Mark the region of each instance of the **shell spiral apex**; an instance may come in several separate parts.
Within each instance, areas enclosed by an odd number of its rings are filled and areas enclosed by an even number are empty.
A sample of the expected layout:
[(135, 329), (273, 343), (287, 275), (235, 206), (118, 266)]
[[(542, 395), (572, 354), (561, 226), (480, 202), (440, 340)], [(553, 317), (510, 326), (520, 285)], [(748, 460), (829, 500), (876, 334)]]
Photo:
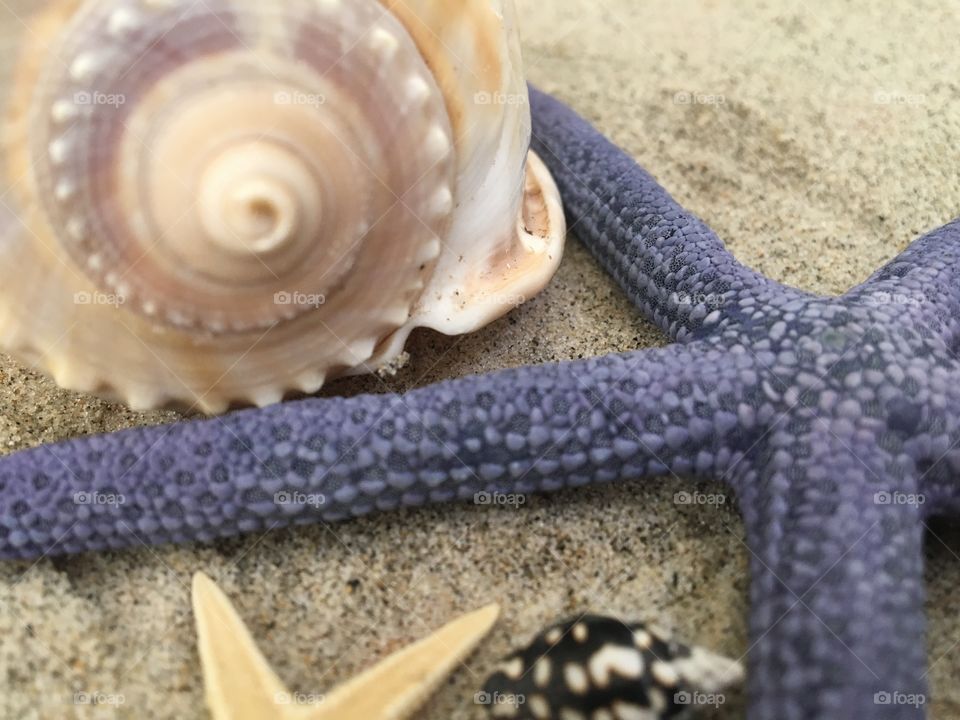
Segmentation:
[(426, 325), (451, 334), (476, 329), (543, 287), (559, 263), (565, 226), (556, 188), (544, 166), (529, 152), (530, 120), (511, 4), (495, 1), (288, 0), (278, 4), (241, 0), (48, 0), (2, 11), (4, 65), (0, 88), (0, 347), (37, 363), (65, 387), (118, 397), (137, 409), (176, 403), (217, 413), (234, 404), (270, 404), (290, 392), (316, 392), (328, 377), (372, 369), (398, 355), (412, 328)]

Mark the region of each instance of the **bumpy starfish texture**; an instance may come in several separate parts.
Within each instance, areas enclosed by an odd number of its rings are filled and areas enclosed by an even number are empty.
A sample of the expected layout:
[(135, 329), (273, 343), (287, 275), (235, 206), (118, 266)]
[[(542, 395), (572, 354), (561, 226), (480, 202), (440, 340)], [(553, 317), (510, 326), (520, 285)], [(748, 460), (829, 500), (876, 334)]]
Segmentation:
[(214, 720), (263, 720), (270, 718), (285, 720), (401, 720), (412, 717), (446, 678), (472, 651), (493, 626), (499, 614), (499, 606), (491, 605), (456, 619), (428, 637), (388, 657), (372, 668), (325, 694), (293, 693), (285, 687), (257, 648), (248, 630), (227, 598), (212, 580), (200, 572), (194, 576), (192, 593), (200, 656), (204, 674), (207, 704)]
[(535, 147), (557, 178), (575, 232), (642, 311), (677, 341), (670, 347), (463, 378), (398, 395), (309, 400), (172, 427), (140, 429), (20, 452), (0, 462), (0, 556), (19, 557), (221, 537), (285, 524), (330, 521), (392, 508), (473, 497), (479, 491), (527, 493), (615, 480), (680, 474), (724, 479), (739, 498), (752, 556), (749, 681), (751, 718), (920, 717), (923, 709), (908, 699), (926, 694), (922, 562), (923, 520), (933, 513), (959, 513), (960, 366), (952, 351), (960, 336), (960, 222), (928, 234), (859, 287), (838, 298), (822, 298), (784, 287), (740, 265), (705, 224), (680, 207), (645, 171), (560, 102), (533, 91)]

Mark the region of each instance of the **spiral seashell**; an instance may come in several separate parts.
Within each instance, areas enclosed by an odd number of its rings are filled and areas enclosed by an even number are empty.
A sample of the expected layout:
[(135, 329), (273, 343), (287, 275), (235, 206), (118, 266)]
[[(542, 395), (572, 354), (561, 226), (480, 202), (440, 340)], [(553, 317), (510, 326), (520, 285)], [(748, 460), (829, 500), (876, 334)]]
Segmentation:
[(316, 392), (329, 377), (373, 370), (397, 356), (414, 326), (450, 333), (472, 332), (543, 288), (559, 264), (565, 228), (558, 193), (544, 165), (529, 151), (530, 118), (510, 0), (285, 0), (281, 3), (240, 0), (51, 0), (14, 3), (1, 10), (0, 139), (0, 347), (43, 367), (61, 386), (121, 399), (136, 409), (178, 404), (216, 413), (238, 404), (270, 405), (292, 392)]

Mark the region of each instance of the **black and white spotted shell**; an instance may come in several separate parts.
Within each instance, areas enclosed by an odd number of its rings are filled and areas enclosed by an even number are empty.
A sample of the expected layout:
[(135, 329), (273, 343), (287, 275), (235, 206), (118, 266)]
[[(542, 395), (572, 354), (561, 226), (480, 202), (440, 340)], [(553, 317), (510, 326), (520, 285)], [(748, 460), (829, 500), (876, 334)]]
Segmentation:
[(585, 615), (552, 625), (525, 647), (507, 657), (487, 681), (476, 701), (487, 705), (491, 717), (518, 720), (656, 720), (685, 717), (697, 705), (723, 703), (723, 689), (742, 681), (743, 671), (740, 664), (699, 647), (691, 647), (675, 641), (665, 631), (643, 623), (626, 623), (611, 617)]

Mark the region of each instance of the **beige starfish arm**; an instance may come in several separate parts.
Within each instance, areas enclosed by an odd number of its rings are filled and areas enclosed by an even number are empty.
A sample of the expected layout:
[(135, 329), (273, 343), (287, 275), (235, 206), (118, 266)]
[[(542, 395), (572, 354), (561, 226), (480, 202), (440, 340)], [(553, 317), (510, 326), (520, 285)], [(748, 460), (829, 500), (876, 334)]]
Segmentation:
[(292, 695), (269, 666), (234, 607), (215, 583), (203, 573), (197, 572), (193, 579), (193, 606), (197, 626), (199, 650), (205, 682), (207, 704), (214, 720), (392, 720), (409, 719), (457, 665), (465, 659), (492, 627), (499, 614), (499, 605), (492, 604), (454, 620), (430, 636), (392, 655), (360, 675), (339, 686), (319, 702), (303, 705), (291, 702)]
[(214, 720), (269, 720), (275, 718), (294, 717), (296, 708), (280, 705), (291, 694), (273, 671), (259, 650), (245, 625), (230, 602), (217, 585), (205, 574), (198, 572), (193, 577), (192, 598), (198, 636), (198, 645), (205, 682), (207, 704)]
[(492, 604), (454, 620), (430, 636), (409, 646), (387, 658), (358, 676), (342, 684), (329, 693), (321, 706), (313, 708), (308, 717), (312, 720), (352, 720), (359, 718), (374, 720), (403, 720), (412, 716), (433, 693), (439, 685), (473, 650), (493, 626), (499, 614), (499, 605)]

